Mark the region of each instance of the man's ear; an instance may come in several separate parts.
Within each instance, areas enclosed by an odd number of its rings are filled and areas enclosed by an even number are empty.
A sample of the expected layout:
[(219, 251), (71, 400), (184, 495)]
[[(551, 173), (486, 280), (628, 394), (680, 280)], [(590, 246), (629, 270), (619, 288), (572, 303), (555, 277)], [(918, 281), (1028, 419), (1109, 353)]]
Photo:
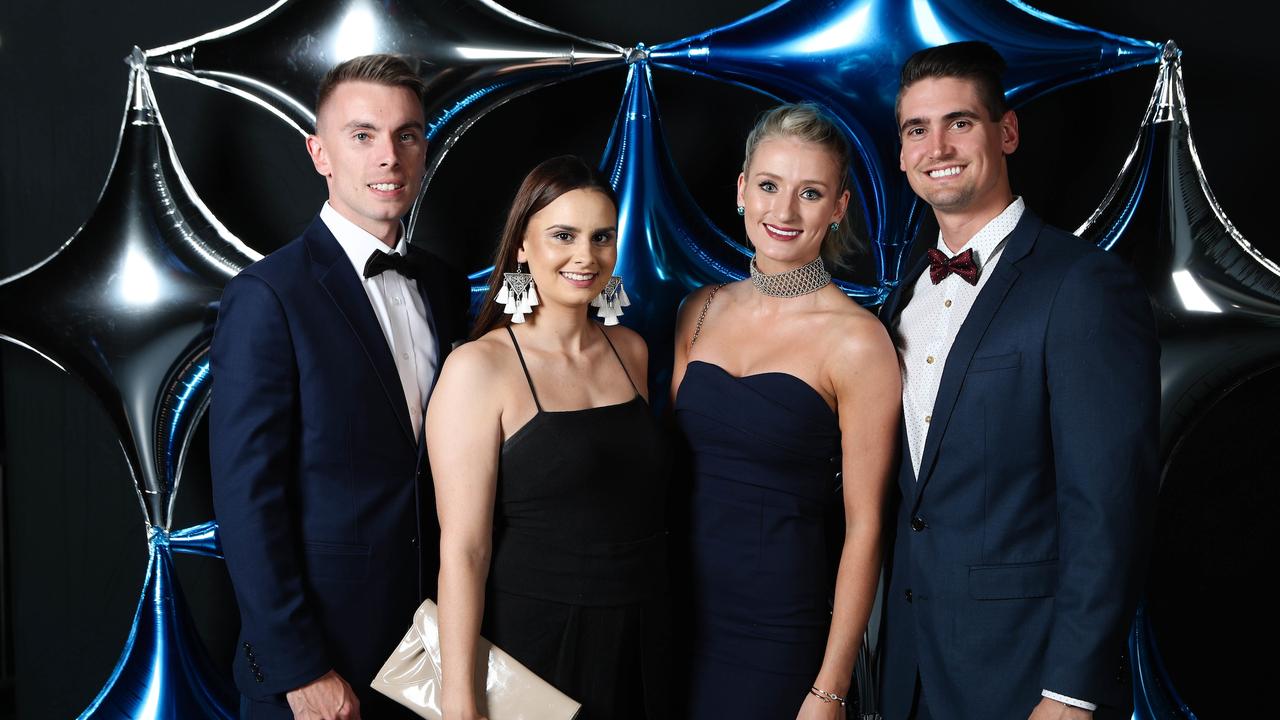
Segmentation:
[(1008, 110), (1000, 120), (1002, 150), (1005, 155), (1010, 155), (1017, 149), (1020, 137), (1018, 119), (1016, 113), (1012, 110)]
[(331, 171), (325, 150), (322, 141), (318, 135), (313, 134), (306, 137), (306, 148), (315, 169), (318, 174), (327, 177), (331, 176)]

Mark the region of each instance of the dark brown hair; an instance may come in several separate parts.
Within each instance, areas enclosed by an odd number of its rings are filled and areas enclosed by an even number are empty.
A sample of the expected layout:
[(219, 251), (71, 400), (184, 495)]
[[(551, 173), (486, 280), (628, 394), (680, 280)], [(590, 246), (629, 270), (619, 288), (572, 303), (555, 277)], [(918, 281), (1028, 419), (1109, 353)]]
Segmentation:
[(510, 208), (495, 255), (494, 267), (470, 339), (479, 338), (491, 330), (508, 325), (511, 321), (495, 300), (501, 286), (504, 272), (516, 272), (518, 250), (522, 245), (530, 218), (566, 193), (577, 189), (588, 189), (602, 193), (611, 201), (616, 209), (618, 204), (614, 190), (602, 174), (577, 156), (563, 155), (544, 161), (531, 170), (520, 185)]
[(900, 77), (900, 87), (895, 104), (895, 119), (901, 124), (900, 110), (902, 97), (907, 88), (919, 81), (930, 78), (956, 78), (972, 82), (980, 100), (994, 121), (999, 121), (1008, 109), (1001, 77), (1007, 66), (1002, 56), (989, 44), (979, 41), (966, 41), (943, 45), (918, 51), (909, 57), (902, 69)]
[(323, 77), (318, 89), (315, 110), (318, 117), (321, 108), (338, 85), (345, 82), (365, 82), (394, 87), (402, 87), (411, 91), (421, 105), (427, 88), (415, 69), (415, 61), (404, 56), (391, 54), (372, 54), (352, 58), (330, 68)]

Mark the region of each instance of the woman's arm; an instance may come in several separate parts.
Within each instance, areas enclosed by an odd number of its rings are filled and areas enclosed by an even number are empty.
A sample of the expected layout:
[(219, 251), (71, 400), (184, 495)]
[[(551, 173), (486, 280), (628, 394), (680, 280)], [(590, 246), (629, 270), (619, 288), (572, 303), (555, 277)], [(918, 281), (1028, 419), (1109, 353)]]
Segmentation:
[(704, 286), (685, 297), (678, 311), (674, 342), (674, 360), (670, 390), (671, 407), (674, 408), (676, 395), (681, 384), (689, 358), (690, 345), (698, 319), (709, 293), (716, 286)]
[[(813, 686), (823, 691), (847, 697), (857, 653), (863, 639), (880, 572), (882, 512), (896, 448), (901, 402), (901, 379), (896, 353), (883, 327), (870, 315), (859, 315), (849, 326), (849, 330), (826, 366), (836, 394), (841, 434), (844, 514), (846, 526), (835, 588), (832, 621), (823, 662)], [(799, 717), (844, 717), (837, 703), (823, 703), (811, 694), (802, 707)]]
[(502, 438), (500, 395), (492, 378), (502, 377), (480, 340), (460, 347), (448, 357), (426, 412), (426, 439), (435, 488), (437, 509), (441, 530), (438, 616), (442, 659), (444, 717), (450, 720), (471, 720), (478, 717), (476, 690), (477, 645), (484, 608), (484, 589), (489, 567), (498, 460)]

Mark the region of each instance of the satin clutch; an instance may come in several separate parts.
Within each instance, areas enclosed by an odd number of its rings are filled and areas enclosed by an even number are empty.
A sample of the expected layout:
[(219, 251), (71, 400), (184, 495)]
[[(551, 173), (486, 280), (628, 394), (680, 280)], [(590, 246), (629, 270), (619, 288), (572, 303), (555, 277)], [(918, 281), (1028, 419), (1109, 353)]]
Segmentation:
[[(429, 720), (442, 720), (442, 682), (437, 607), (431, 600), (425, 600), (415, 613), (412, 626), (370, 684), (372, 688)], [(500, 649), (481, 637), (477, 646), (477, 658), (487, 658), (483, 676), (483, 692), (477, 692), (480, 713), (489, 720), (573, 720), (579, 713), (580, 705)], [(481, 668), (473, 675), (479, 679)]]

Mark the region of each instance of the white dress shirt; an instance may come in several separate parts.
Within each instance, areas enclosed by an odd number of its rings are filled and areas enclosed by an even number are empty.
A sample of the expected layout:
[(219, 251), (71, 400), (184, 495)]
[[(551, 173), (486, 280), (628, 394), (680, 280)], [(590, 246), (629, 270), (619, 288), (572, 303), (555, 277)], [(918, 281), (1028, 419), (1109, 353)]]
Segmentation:
[[(1025, 209), (1024, 201), (1019, 197), (971, 238), (961, 250), (972, 249), (980, 274), (976, 285), (971, 285), (953, 272), (934, 286), (927, 268), (915, 282), (910, 300), (899, 316), (898, 327), (903, 359), (902, 384), (904, 418), (914, 471), (918, 479), (923, 451), (943, 370), (953, 342), (979, 294), (991, 275), (1003, 251), (1005, 239), (1018, 223)], [(939, 233), (936, 246), (946, 255), (952, 256)]]
[[(939, 386), (948, 355), (955, 338), (1002, 254), (1006, 239), (1019, 222), (1025, 209), (1025, 202), (1019, 197), (973, 236), (960, 251), (972, 249), (980, 274), (976, 284), (971, 285), (953, 272), (934, 286), (928, 268), (916, 280), (911, 298), (899, 316), (898, 325), (903, 357), (903, 411), (913, 468), (918, 482), (923, 451)], [(1091, 711), (1095, 711), (1097, 705), (1043, 689), (1043, 697)], [(936, 247), (948, 257), (952, 256), (939, 231)]]
[[(393, 271), (387, 271), (366, 280), (363, 275), (364, 267), (373, 252), (392, 252), (385, 244), (344, 217), (326, 201), (320, 213), (320, 218), (332, 233), (350, 260), (364, 288), (395, 363), (407, 406), (414, 436), (420, 438), (425, 404), (439, 367), (436, 346), (426, 315), (426, 308), (415, 281)], [(407, 253), (408, 245), (402, 225), (395, 251), (403, 255)]]

